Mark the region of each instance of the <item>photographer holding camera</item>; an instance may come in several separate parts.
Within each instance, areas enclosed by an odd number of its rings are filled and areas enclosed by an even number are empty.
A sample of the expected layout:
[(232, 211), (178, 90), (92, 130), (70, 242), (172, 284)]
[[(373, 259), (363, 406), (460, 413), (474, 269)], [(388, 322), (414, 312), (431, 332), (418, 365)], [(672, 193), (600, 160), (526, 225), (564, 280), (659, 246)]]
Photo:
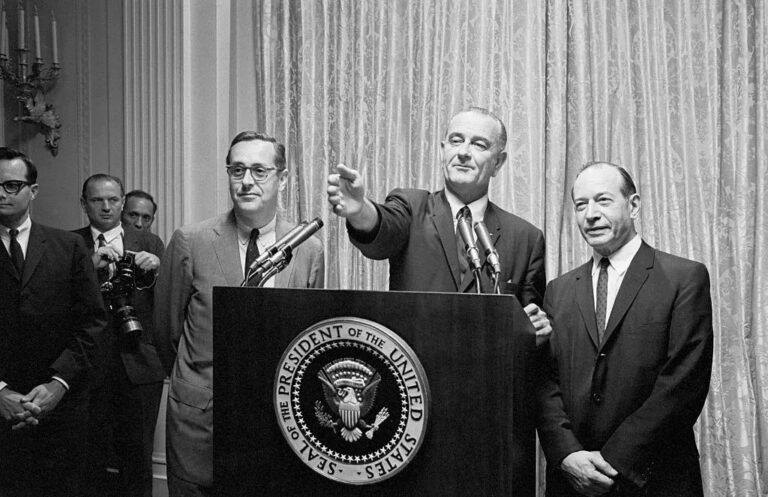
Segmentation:
[(151, 341), (152, 334), (153, 288), (164, 246), (158, 236), (120, 224), (125, 195), (121, 179), (104, 174), (96, 174), (85, 180), (80, 202), (91, 224), (74, 232), (81, 234), (92, 253), (92, 261), (98, 275), (102, 296), (112, 320), (100, 344), (102, 348), (100, 373), (94, 382), (90, 413), (91, 452), (93, 476), (92, 495), (126, 495), (151, 497), (153, 437), (165, 375), (156, 350)]

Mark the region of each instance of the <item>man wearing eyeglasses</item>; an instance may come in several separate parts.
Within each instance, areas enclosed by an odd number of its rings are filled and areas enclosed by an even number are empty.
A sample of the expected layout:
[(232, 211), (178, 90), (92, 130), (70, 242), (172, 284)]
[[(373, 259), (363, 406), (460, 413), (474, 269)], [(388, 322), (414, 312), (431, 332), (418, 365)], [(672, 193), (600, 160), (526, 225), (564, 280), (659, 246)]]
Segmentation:
[[(217, 286), (238, 286), (244, 279), (252, 260), (294, 227), (277, 214), (278, 198), (288, 179), (284, 146), (268, 135), (244, 130), (233, 139), (225, 161), (233, 209), (212, 219), (183, 227), (174, 233), (163, 258), (155, 294), (157, 345), (164, 364), (170, 375), (167, 418), (167, 452), (169, 496), (212, 496), (213, 365), (212, 348), (212, 287)], [(311, 238), (295, 250), (290, 265), (265, 286), (305, 288), (324, 286), (324, 262), (321, 241)]]
[(22, 153), (10, 148), (0, 147), (0, 236), (3, 245), (0, 251), (0, 401), (0, 494), (18, 496), (38, 495), (55, 496), (81, 495), (80, 476), (84, 452), (85, 424), (88, 402), (88, 381), (93, 365), (97, 340), (107, 321), (93, 266), (82, 238), (71, 233), (47, 227), (31, 220), (29, 213), (31, 203), (38, 194), (37, 171), (32, 161)]

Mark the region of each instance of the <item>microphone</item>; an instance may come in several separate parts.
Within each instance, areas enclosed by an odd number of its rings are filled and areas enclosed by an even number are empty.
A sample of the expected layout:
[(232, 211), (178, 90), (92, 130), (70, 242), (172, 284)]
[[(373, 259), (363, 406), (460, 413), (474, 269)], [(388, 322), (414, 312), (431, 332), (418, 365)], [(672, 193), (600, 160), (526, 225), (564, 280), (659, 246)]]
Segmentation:
[(270, 247), (260, 254), (252, 263), (249, 267), (247, 272), (249, 273), (255, 270), (281, 249), (284, 247), (287, 241), (298, 233), (306, 224), (306, 222), (302, 222), (287, 233)]
[(465, 216), (460, 216), (457, 221), (457, 227), (465, 244), (465, 249), (467, 256), (470, 260), (473, 267), (472, 270), (479, 270), (482, 266), (480, 259), (478, 250), (471, 232), (471, 228), (470, 223)]
[(322, 220), (318, 217), (311, 221), (303, 223), (289, 232), (289, 236), (284, 237), (285, 241), (281, 246), (258, 267), (255, 274), (259, 275), (260, 279), (267, 275), (271, 275), (283, 269), (291, 260), (293, 251), (302, 243), (309, 238), (323, 226)]
[(493, 245), (487, 228), (483, 221), (475, 223), (474, 229), (479, 243), (486, 257), (486, 260), (496, 275), (501, 274), (500, 263), (498, 253)]

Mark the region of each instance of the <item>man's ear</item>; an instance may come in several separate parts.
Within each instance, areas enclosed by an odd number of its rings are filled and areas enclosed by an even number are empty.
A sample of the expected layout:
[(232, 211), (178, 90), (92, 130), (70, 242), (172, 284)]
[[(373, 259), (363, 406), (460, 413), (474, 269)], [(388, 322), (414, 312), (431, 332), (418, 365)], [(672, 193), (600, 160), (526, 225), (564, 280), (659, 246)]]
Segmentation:
[(629, 197), (630, 211), (630, 217), (633, 219), (638, 219), (641, 208), (641, 200), (639, 194), (635, 193)]
[(503, 151), (504, 152), (501, 152), (497, 158), (497, 161), (493, 172), (492, 177), (495, 177), (499, 171), (506, 161), (507, 157), (507, 153)]

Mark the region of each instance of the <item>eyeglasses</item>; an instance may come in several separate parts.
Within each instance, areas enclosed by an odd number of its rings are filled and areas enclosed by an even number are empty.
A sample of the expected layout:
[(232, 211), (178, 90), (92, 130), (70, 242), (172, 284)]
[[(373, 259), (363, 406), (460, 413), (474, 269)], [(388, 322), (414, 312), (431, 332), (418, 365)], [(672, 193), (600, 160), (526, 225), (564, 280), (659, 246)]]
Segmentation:
[(250, 171), (250, 172), (255, 182), (263, 182), (267, 180), (272, 172), (277, 170), (277, 168), (267, 168), (260, 166), (253, 166), (234, 165), (226, 167), (228, 175), (233, 179), (238, 180), (242, 180), (245, 176), (246, 171)]
[(33, 184), (25, 181), (14, 180), (10, 180), (12, 181), (8, 181), (0, 183), (0, 187), (2, 187), (5, 192), (9, 194), (17, 194), (25, 186)]

